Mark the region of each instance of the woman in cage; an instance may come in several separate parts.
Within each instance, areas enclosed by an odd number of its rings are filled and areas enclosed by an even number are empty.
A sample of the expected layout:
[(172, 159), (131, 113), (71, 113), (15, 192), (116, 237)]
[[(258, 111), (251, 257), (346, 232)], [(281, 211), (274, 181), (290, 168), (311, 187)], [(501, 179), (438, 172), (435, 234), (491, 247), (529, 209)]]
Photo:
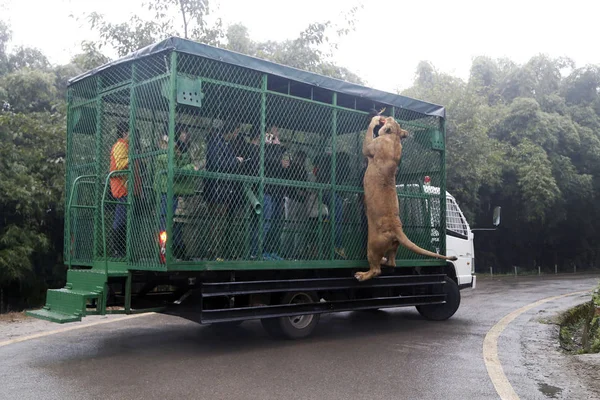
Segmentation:
[[(189, 134), (185, 126), (177, 123), (175, 132), (178, 137), (175, 143), (174, 161), (173, 165), (174, 169), (172, 207), (173, 216), (175, 216), (180, 197), (190, 196), (195, 195), (197, 180), (194, 176), (186, 175), (185, 171), (195, 171), (199, 168), (192, 162), (189, 150)], [(168, 153), (164, 153), (157, 157), (158, 167), (158, 171), (155, 183), (155, 188), (160, 194), (160, 232), (166, 231), (166, 225), (168, 201), (167, 187)], [(183, 238), (182, 222), (174, 221), (172, 231), (173, 238), (171, 242), (174, 256), (178, 259), (187, 259), (186, 248)], [(168, 134), (165, 136), (168, 141)]]

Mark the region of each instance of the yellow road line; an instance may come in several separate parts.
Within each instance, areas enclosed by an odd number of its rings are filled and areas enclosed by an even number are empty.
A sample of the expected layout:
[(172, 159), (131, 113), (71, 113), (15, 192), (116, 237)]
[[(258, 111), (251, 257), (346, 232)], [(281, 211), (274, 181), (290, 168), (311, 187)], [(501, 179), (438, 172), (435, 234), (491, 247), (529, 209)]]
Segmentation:
[(20, 337), (1, 342), (0, 343), (0, 348), (8, 345), (39, 338), (57, 334), (86, 328), (110, 323), (126, 320), (137, 318), (149, 315), (157, 314), (153, 312), (149, 312), (147, 313), (129, 315), (112, 319), (88, 323), (86, 324), (69, 326), (64, 328), (51, 331), (43, 332), (31, 335)]
[(504, 317), (491, 328), (486, 335), (483, 344), (483, 354), (484, 360), (488, 373), (497, 392), (502, 400), (520, 400), (504, 373), (498, 354), (498, 338), (504, 330), (511, 322), (524, 313), (542, 304), (565, 297), (588, 293), (591, 293), (591, 290), (580, 291), (552, 297), (546, 298), (522, 307), (512, 312)]

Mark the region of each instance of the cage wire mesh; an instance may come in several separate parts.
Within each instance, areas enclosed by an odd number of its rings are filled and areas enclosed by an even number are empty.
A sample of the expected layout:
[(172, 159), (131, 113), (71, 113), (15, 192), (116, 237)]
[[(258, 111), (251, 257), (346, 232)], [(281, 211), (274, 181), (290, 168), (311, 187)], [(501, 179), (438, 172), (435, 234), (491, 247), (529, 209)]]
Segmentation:
[[(432, 251), (444, 251), (445, 192), (444, 177), (443, 128), (440, 118), (412, 112), (192, 54), (167, 51), (107, 68), (72, 84), (69, 90), (67, 193), (71, 193), (67, 218), (66, 250), (72, 262), (90, 266), (96, 260), (122, 261), (141, 269), (161, 269), (168, 265), (205, 266), (218, 262), (303, 261), (305, 265), (334, 261), (363, 262), (366, 257), (367, 222), (364, 210), (362, 180), (366, 165), (361, 145), (369, 122), (368, 110), (386, 108), (385, 115), (394, 116), (411, 135), (403, 141), (403, 155), (397, 177), (401, 219), (409, 239)], [(398, 259), (421, 259), (418, 255), (399, 248)], [(423, 182), (426, 175), (441, 191), (427, 190)]]

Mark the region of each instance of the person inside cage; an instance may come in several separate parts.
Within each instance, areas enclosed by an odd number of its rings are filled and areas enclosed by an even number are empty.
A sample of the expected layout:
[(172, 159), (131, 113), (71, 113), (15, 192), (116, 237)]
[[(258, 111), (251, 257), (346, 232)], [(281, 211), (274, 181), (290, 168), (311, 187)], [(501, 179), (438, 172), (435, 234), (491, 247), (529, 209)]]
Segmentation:
[[(284, 202), (284, 187), (266, 183), (264, 190), (262, 212), (264, 216), (263, 231), (263, 260), (282, 260), (278, 253), (280, 244), (280, 223), (282, 219)], [(265, 132), (265, 143), (264, 162), (265, 176), (269, 178), (285, 179), (285, 172), (290, 164), (289, 158), (284, 157), (285, 149), (279, 140), (279, 132), (277, 127), (273, 126), (269, 131)], [(250, 145), (247, 151), (247, 157), (244, 161), (244, 168), (246, 175), (259, 176), (260, 158), (260, 139), (261, 131), (259, 126), (255, 123), (250, 130)], [(254, 221), (251, 225), (251, 258), (256, 258), (258, 254), (258, 221)]]
[[(339, 258), (346, 259), (347, 257), (343, 243), (343, 198), (337, 191), (325, 190), (322, 196), (323, 203), (328, 206), (325, 211), (315, 214), (315, 204), (309, 208), (311, 217), (319, 219), (320, 218), (330, 219), (329, 207), (332, 205), (332, 199), (335, 203), (335, 226), (334, 241), (335, 253)], [(316, 158), (313, 173), (318, 183), (331, 183), (331, 154), (326, 153), (320, 155)], [(347, 163), (347, 154), (343, 153), (336, 153), (336, 177), (340, 177), (345, 173), (349, 167)], [(312, 196), (313, 204), (318, 197)]]
[[(299, 187), (287, 186), (284, 204), (284, 211), (286, 223), (286, 228), (282, 238), (283, 244), (286, 249), (285, 254), (294, 259), (300, 259), (305, 257), (304, 250), (304, 239), (306, 227), (304, 221), (308, 219), (305, 205), (308, 193), (306, 189)], [(287, 168), (285, 179), (293, 181), (300, 181), (305, 182), (309, 180), (309, 175), (306, 167), (307, 155), (305, 151), (299, 150), (291, 157), (289, 168)]]
[[(178, 137), (174, 146), (174, 155), (173, 166), (174, 170), (173, 187), (172, 212), (174, 217), (181, 198), (192, 196), (196, 193), (196, 177), (186, 174), (186, 171), (197, 171), (198, 167), (192, 162), (191, 156), (189, 150), (189, 134), (186, 126), (182, 124), (176, 124), (175, 131)], [(161, 232), (166, 232), (167, 225), (166, 225), (168, 205), (168, 153), (166, 152), (157, 157), (158, 170), (155, 182), (155, 188), (160, 194), (160, 210), (159, 219)], [(177, 259), (187, 259), (186, 247), (183, 238), (183, 228), (182, 223), (174, 218), (172, 230), (173, 240), (171, 241), (173, 254)], [(168, 140), (168, 125), (167, 128), (167, 134), (163, 137)]]
[[(110, 181), (111, 194), (118, 203), (115, 207), (114, 217), (112, 227), (112, 252), (114, 257), (124, 257), (126, 253), (126, 229), (127, 207), (126, 205), (128, 192), (127, 187), (127, 174), (116, 173), (111, 176)], [(122, 121), (118, 123), (116, 128), (117, 140), (112, 146), (110, 154), (110, 172), (127, 170), (129, 167), (129, 125), (127, 121)]]
[[(210, 235), (211, 239), (208, 248), (208, 258), (220, 261), (229, 258), (233, 251), (231, 244), (231, 235), (229, 231), (242, 201), (241, 194), (243, 189), (240, 183), (226, 179), (204, 178), (203, 196), (209, 207), (211, 217), (215, 221)], [(241, 174), (244, 158), (240, 155), (242, 151), (238, 137), (241, 130), (241, 124), (234, 120), (227, 120), (222, 125), (215, 123), (207, 137), (206, 162), (205, 167), (207, 171), (230, 174)]]

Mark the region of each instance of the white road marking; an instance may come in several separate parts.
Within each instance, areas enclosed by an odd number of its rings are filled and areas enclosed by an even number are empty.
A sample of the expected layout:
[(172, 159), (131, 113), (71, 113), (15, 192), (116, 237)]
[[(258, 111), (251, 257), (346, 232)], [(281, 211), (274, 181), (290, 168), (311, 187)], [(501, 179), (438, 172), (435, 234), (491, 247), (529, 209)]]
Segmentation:
[(504, 330), (511, 322), (524, 313), (542, 304), (565, 297), (589, 293), (594, 289), (589, 290), (580, 291), (552, 297), (546, 298), (522, 307), (512, 312), (504, 317), (491, 328), (486, 335), (483, 344), (483, 355), (488, 374), (497, 392), (502, 400), (520, 400), (504, 373), (498, 354), (498, 338)]
[(76, 325), (70, 326), (64, 328), (51, 331), (43, 332), (27, 336), (20, 337), (0, 342), (0, 348), (8, 345), (39, 338), (57, 334), (86, 328), (110, 323), (131, 319), (137, 318), (149, 315), (157, 314), (153, 312), (147, 312), (149, 313), (134, 314), (112, 319), (99, 321), (80, 325)]

